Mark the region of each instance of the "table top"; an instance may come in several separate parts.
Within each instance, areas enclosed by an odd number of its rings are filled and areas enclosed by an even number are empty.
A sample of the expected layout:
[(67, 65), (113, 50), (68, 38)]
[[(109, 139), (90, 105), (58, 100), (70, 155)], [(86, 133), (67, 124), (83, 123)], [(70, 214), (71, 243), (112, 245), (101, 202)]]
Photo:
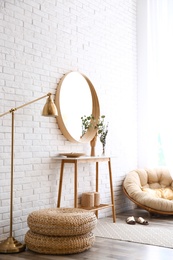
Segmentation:
[(86, 162), (84, 161), (88, 162), (87, 161), (93, 162), (92, 161), (94, 162), (105, 161), (110, 161), (111, 158), (112, 157), (107, 155), (103, 156), (87, 156), (71, 157), (63, 156), (55, 155), (57, 156), (53, 156), (50, 158), (57, 160), (70, 161), (68, 162), (72, 161), (71, 162), (75, 161)]

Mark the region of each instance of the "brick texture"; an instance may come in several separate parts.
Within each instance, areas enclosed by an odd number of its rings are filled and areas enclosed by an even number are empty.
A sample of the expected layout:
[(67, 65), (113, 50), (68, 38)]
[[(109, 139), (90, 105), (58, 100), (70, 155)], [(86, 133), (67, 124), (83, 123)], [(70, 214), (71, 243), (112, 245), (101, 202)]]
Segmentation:
[[(50, 92), (55, 94), (59, 80), (65, 73), (76, 70), (86, 75), (94, 85), (99, 98), (101, 114), (105, 114), (109, 124), (109, 132), (107, 138), (106, 152), (112, 155), (112, 167), (116, 208), (117, 212), (133, 207), (122, 192), (122, 182), (127, 172), (137, 166), (137, 101), (136, 26), (136, 0), (111, 0), (107, 1), (75, 0), (0, 0), (0, 114)], [(63, 136), (54, 118), (49, 119), (39, 116), (45, 100), (42, 100), (15, 112), (15, 147), (13, 229), (15, 238), (22, 241), (28, 228), (26, 220), (29, 213), (40, 208), (56, 207), (60, 164), (50, 158), (61, 151), (89, 152), (89, 144), (71, 143)], [(10, 177), (11, 114), (0, 118), (0, 240), (6, 238), (9, 234)], [(79, 166), (79, 203), (82, 192), (94, 190), (95, 178), (94, 173), (94, 165), (86, 165)], [(69, 165), (65, 172), (61, 207), (73, 207), (73, 167)], [(100, 166), (100, 181), (101, 203), (110, 203), (109, 180), (106, 174), (107, 168), (104, 164)], [(99, 211), (99, 217), (111, 215), (111, 209)], [(97, 153), (101, 155), (101, 146), (98, 140), (97, 145)]]

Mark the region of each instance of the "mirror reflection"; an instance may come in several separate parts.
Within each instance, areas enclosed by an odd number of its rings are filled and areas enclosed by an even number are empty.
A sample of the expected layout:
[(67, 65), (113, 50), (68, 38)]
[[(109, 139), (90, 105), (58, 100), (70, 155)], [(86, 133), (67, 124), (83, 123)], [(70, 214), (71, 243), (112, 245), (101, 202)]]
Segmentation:
[(94, 135), (94, 131), (90, 130), (81, 139), (82, 133), (82, 124), (81, 117), (85, 115), (89, 115), (94, 114), (97, 119), (100, 111), (99, 106), (97, 95), (92, 84), (87, 77), (82, 74), (78, 72), (70, 72), (65, 74), (63, 78), (61, 79), (56, 92), (55, 103), (57, 107), (58, 111), (58, 115), (57, 119), (59, 127), (63, 134), (69, 141), (76, 142), (87, 142), (91, 140)]
[(68, 131), (72, 136), (73, 138), (77, 140), (80, 138), (81, 132), (81, 116), (84, 115), (90, 115), (92, 112), (92, 98), (90, 90), (86, 81), (84, 77), (78, 73), (76, 72), (72, 72), (74, 73), (71, 73), (64, 79), (63, 84), (60, 91), (61, 113), (64, 123)]

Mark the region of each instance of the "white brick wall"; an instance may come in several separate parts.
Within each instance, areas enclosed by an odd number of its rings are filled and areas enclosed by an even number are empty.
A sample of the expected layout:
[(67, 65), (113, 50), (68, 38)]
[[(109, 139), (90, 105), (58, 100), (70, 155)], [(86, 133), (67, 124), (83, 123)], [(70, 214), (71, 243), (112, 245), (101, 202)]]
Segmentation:
[[(122, 211), (132, 206), (122, 193), (122, 181), (126, 173), (137, 166), (137, 140), (136, 119), (137, 115), (136, 36), (136, 0), (112, 0), (108, 1), (74, 0), (0, 0), (0, 114), (12, 108), (41, 96), (49, 92), (55, 93), (59, 81), (63, 74), (73, 70), (77, 70), (86, 75), (92, 82), (98, 94), (101, 110), (101, 114), (105, 114), (109, 122), (109, 131), (107, 139), (106, 152), (116, 156), (112, 160), (112, 165), (115, 199), (117, 211)], [(14, 190), (14, 220), (13, 229), (15, 238), (22, 240), (27, 229), (26, 219), (29, 213), (40, 208), (56, 207), (60, 165), (49, 157), (61, 151), (89, 151), (89, 144), (84, 145), (71, 143), (62, 136), (55, 119), (40, 117), (40, 112), (46, 100), (42, 100), (15, 112), (15, 145)], [(6, 238), (9, 234), (10, 160), (11, 124), (11, 115), (7, 115), (0, 119), (0, 239)], [(79, 199), (82, 192), (94, 189), (95, 177), (93, 173), (94, 169), (92, 165), (80, 165), (79, 170)], [(70, 165), (65, 172), (61, 206), (73, 207), (73, 169)], [(109, 184), (106, 172), (106, 167), (103, 163), (100, 167), (101, 183), (100, 181), (101, 200), (105, 203), (110, 201)], [(111, 214), (111, 209), (98, 212), (100, 217)], [(98, 140), (96, 152), (101, 153), (101, 146)]]

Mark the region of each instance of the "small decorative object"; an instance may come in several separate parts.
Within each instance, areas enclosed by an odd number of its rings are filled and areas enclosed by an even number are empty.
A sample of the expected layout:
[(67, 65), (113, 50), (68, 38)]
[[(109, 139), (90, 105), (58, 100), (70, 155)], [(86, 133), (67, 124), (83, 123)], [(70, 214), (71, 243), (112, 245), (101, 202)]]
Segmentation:
[(100, 205), (100, 193), (98, 192), (94, 192), (94, 206), (97, 207)]
[(82, 207), (87, 208), (93, 208), (94, 206), (94, 192), (89, 192), (85, 193), (82, 193), (81, 204)]
[(102, 130), (100, 134), (100, 141), (102, 144), (103, 148), (102, 155), (105, 155), (105, 151), (106, 141), (106, 137), (108, 133), (108, 124), (106, 125), (104, 125)]
[(62, 156), (66, 156), (68, 158), (77, 158), (81, 156), (85, 156), (85, 153), (76, 153), (72, 152), (70, 153), (61, 153), (58, 155)]
[(95, 156), (95, 148), (97, 137), (98, 135), (100, 140), (100, 141), (102, 144), (103, 148), (102, 155), (106, 154), (105, 153), (106, 137), (108, 133), (108, 123), (105, 124), (105, 115), (103, 115), (97, 120), (95, 119), (93, 115), (89, 115), (91, 116), (85, 116), (81, 117), (82, 123), (82, 136), (84, 135), (89, 128), (93, 128), (97, 130), (96, 134), (92, 140), (90, 141), (91, 149), (91, 156)]
[(97, 140), (97, 133), (92, 140), (90, 142), (91, 150), (91, 154), (89, 155), (94, 156), (95, 156), (95, 148)]
[(100, 193), (98, 192), (84, 192), (86, 193), (82, 193), (81, 202), (81, 203), (82, 208), (85, 208), (90, 209), (94, 207), (98, 207), (100, 204)]
[(103, 149), (102, 151), (102, 155), (105, 155), (105, 149), (106, 141), (106, 137), (108, 133), (108, 123), (105, 124), (105, 120), (104, 122), (105, 116), (101, 116), (101, 119), (99, 121), (98, 126), (97, 124), (99, 139), (100, 137), (100, 141), (102, 144)]

